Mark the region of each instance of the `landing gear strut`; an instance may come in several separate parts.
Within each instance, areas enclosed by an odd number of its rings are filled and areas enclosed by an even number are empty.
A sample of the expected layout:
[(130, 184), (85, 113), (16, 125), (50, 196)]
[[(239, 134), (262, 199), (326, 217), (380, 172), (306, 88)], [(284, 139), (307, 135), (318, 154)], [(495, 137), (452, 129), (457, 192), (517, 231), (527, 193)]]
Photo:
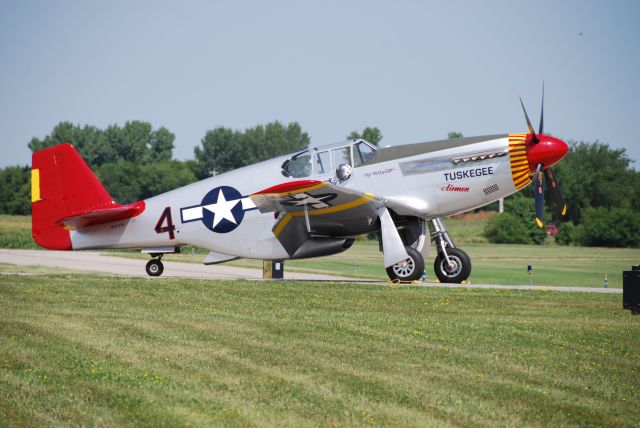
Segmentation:
[(164, 267), (162, 261), (161, 263), (162, 254), (156, 255), (152, 254), (153, 258), (146, 263), (146, 271), (149, 276), (159, 276), (163, 273)]
[(471, 272), (471, 261), (468, 255), (463, 251), (455, 247), (439, 217), (431, 220), (434, 230), (431, 239), (435, 242), (438, 252), (434, 265), (435, 273), (440, 282), (449, 283), (459, 283), (467, 279)]

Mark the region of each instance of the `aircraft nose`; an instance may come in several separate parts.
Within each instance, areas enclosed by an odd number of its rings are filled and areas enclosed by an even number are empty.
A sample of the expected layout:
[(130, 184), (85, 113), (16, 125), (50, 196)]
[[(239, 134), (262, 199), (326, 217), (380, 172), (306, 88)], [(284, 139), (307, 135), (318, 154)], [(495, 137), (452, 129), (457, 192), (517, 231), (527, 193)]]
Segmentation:
[(542, 164), (545, 170), (546, 169), (554, 165), (562, 159), (567, 153), (569, 149), (567, 144), (563, 141), (554, 137), (543, 135), (538, 135), (539, 142), (528, 141), (526, 144), (526, 152), (528, 161), (531, 171), (534, 171), (538, 164)]

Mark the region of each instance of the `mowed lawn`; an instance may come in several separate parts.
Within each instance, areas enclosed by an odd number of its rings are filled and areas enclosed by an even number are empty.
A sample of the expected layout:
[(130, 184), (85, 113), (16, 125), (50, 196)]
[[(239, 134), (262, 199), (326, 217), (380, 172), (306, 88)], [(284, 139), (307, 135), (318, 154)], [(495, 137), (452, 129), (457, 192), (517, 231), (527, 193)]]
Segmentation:
[(157, 426), (597, 426), (632, 426), (640, 421), (640, 319), (621, 309), (621, 295), (525, 291), (456, 289), (316, 283), (237, 281), (153, 280), (84, 275), (0, 275), (0, 426), (94, 425)]

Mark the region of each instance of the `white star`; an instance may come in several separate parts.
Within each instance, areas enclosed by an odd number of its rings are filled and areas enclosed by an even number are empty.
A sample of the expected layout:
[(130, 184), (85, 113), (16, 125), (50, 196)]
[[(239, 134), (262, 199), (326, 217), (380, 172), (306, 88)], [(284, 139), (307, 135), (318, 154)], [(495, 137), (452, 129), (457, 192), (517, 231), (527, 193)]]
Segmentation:
[(237, 224), (236, 220), (231, 210), (237, 205), (240, 200), (227, 201), (224, 196), (224, 195), (221, 189), (218, 194), (217, 203), (203, 206), (203, 208), (213, 213), (214, 215), (213, 221), (212, 228), (214, 228), (224, 219), (228, 220), (234, 224)]

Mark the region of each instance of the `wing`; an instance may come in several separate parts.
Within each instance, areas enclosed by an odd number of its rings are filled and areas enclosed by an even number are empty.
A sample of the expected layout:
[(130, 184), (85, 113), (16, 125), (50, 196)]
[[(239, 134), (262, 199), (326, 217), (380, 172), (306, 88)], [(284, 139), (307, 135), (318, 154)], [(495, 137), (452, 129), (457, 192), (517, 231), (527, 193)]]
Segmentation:
[(277, 221), (272, 230), (291, 257), (311, 237), (351, 237), (375, 230), (378, 217), (378, 209), (383, 206), (382, 200), (373, 195), (315, 180), (300, 180), (285, 183), (265, 189), (250, 196), (252, 200), (261, 213), (278, 212)]

